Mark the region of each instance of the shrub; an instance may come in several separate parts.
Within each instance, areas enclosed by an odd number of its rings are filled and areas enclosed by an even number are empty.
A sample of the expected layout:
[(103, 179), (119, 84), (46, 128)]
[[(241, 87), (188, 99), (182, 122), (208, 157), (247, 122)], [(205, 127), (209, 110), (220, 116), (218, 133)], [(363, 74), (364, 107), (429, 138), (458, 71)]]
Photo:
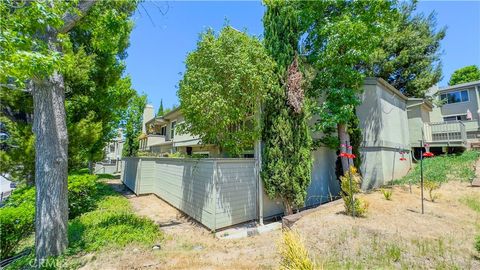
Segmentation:
[(439, 194), (434, 193), (435, 190), (439, 189), (441, 184), (440, 183), (428, 180), (425, 180), (424, 183), (424, 187), (428, 192), (431, 202), (435, 202), (439, 197)]
[(301, 240), (299, 235), (295, 232), (290, 230), (283, 231), (283, 242), (280, 247), (281, 261), (281, 269), (292, 270), (311, 270), (315, 269), (315, 265), (313, 261), (309, 257), (308, 252)]
[(80, 215), (83, 213), (93, 210), (95, 206), (97, 199), (97, 177), (94, 175), (83, 174), (81, 175), (70, 175), (68, 178), (68, 192), (69, 214), (70, 219)]
[(13, 206), (6, 206), (0, 209), (0, 258), (4, 259), (14, 255), (20, 241), (34, 231), (34, 217), (35, 213), (33, 204), (27, 201), (15, 207)]
[(11, 195), (10, 195), (6, 201), (5, 206), (8, 207), (17, 207), (23, 204), (26, 204), (35, 205), (35, 188), (26, 186), (14, 189)]
[[(15, 189), (7, 200), (4, 207), (0, 209), (0, 235), (1, 259), (6, 258), (13, 255), (18, 246), (19, 242), (24, 238), (33, 233), (34, 229), (35, 201), (35, 187), (22, 187)], [(93, 175), (83, 174), (77, 174), (68, 176), (69, 218), (73, 218), (94, 209), (96, 204), (100, 197), (100, 191), (104, 192), (104, 187), (100, 188), (97, 182), (97, 177)]]
[[(358, 198), (355, 198), (355, 194), (360, 192), (361, 177), (358, 173), (356, 168), (353, 166), (351, 166), (349, 172), (345, 176), (341, 176), (341, 181), (342, 197), (344, 201), (345, 208), (348, 215), (353, 215), (361, 217), (366, 215), (368, 208), (368, 203), (362, 199)], [(352, 182), (352, 185), (349, 183)]]
[(479, 252), (480, 254), (480, 235), (477, 235), (476, 240), (475, 247), (478, 253)]
[(390, 189), (382, 189), (381, 192), (382, 190), (382, 194), (383, 194), (385, 199), (387, 200), (391, 200), (392, 195), (393, 191)]

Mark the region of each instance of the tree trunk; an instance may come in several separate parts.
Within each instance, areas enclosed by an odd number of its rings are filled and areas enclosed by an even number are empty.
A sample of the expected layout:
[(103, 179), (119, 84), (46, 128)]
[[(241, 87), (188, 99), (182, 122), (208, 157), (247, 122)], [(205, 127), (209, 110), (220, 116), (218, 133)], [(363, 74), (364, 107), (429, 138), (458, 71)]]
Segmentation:
[(285, 216), (292, 215), (293, 213), (293, 206), (290, 201), (284, 200), (284, 214)]
[[(36, 136), (35, 180), (36, 184), (35, 247), (37, 265), (41, 265), (47, 257), (59, 255), (67, 248), (68, 242), (67, 236), (68, 216), (67, 180), (68, 158), (68, 139), (66, 123), (66, 116), (64, 102), (64, 81), (62, 75), (56, 71), (44, 80), (35, 80), (33, 93), (34, 109), (34, 119), (33, 130)], [(60, 51), (55, 44), (56, 35), (55, 31), (49, 30), (44, 37), (51, 50)]]
[(88, 166), (89, 174), (94, 174), (93, 162), (90, 160), (88, 162)]
[[(339, 124), (337, 125), (338, 137), (340, 141), (340, 151), (343, 152), (347, 153), (348, 151), (349, 150), (345, 147), (350, 144), (350, 140), (349, 136), (347, 132), (347, 125), (345, 124)], [(343, 174), (344, 174), (349, 171), (348, 158), (344, 157), (341, 157), (342, 169)]]

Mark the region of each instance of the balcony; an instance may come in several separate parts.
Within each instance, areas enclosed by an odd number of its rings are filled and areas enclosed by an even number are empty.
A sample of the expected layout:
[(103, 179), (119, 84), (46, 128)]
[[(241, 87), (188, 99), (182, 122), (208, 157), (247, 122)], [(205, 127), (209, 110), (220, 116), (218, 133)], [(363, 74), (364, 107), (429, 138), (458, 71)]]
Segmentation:
[(465, 124), (461, 121), (447, 121), (449, 122), (425, 123), (424, 126), (424, 134), (425, 142), (432, 146), (436, 146), (440, 147), (444, 146), (459, 147), (466, 147), (467, 141), (467, 137)]
[(140, 147), (139, 147), (141, 151), (148, 151), (150, 148), (152, 146), (168, 142), (170, 141), (164, 135), (148, 134), (149, 135), (144, 134), (140, 139)]

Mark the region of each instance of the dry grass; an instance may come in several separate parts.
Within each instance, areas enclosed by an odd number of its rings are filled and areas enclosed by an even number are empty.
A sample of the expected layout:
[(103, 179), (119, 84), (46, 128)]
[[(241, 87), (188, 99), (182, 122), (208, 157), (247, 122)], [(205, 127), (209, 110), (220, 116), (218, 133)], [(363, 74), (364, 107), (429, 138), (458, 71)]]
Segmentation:
[(411, 195), (406, 187), (394, 187), (395, 198), (388, 202), (379, 191), (365, 196), (370, 204), (369, 215), (365, 218), (353, 219), (344, 215), (339, 214), (342, 210), (341, 206), (322, 209), (299, 221), (295, 228), (307, 241), (307, 247), (323, 264), (326, 269), (446, 269), (480, 269), (480, 263), (474, 249), (474, 238), (479, 220), (479, 214), (474, 212), (466, 205), (459, 201), (464, 196), (480, 198), (480, 190), (472, 189), (467, 183), (451, 182), (443, 185), (437, 192), (441, 197), (434, 203), (425, 200), (425, 214), (421, 215), (420, 189), (414, 188)]
[[(293, 229), (299, 233), (311, 258), (319, 265), (327, 269), (480, 269), (480, 262), (474, 247), (474, 240), (480, 229), (480, 214), (473, 210), (478, 206), (476, 198), (480, 198), (480, 188), (474, 189), (464, 182), (451, 182), (443, 184), (436, 192), (441, 196), (435, 203), (425, 201), (425, 214), (421, 215), (419, 188), (414, 186), (411, 195), (407, 187), (397, 186), (392, 188), (394, 195), (391, 201), (385, 200), (382, 191), (360, 196), (371, 204), (366, 218), (353, 218), (343, 214), (344, 208), (342, 204), (322, 206), (296, 223)], [(131, 197), (130, 202), (138, 214), (149, 217), (161, 226), (166, 236), (160, 251), (135, 247), (101, 253), (83, 257), (85, 269), (280, 269), (281, 261), (280, 253), (282, 234), (280, 230), (244, 239), (232, 240), (217, 240), (205, 229), (185, 219), (174, 209), (154, 196)]]

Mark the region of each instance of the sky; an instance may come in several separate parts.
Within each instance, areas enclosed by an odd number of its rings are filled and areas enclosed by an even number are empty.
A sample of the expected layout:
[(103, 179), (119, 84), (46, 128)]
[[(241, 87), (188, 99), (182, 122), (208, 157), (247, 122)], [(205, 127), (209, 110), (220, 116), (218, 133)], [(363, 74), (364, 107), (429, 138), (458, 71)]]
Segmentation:
[[(157, 109), (162, 98), (165, 109), (180, 104), (176, 95), (178, 84), (185, 69), (184, 61), (188, 53), (194, 50), (199, 38), (199, 34), (209, 28), (219, 31), (224, 25), (226, 21), (233, 27), (240, 30), (246, 30), (250, 35), (261, 36), (263, 32), (262, 17), (265, 9), (260, 2), (252, 1), (147, 1), (140, 5), (133, 17), (135, 25), (130, 38), (130, 45), (128, 51), (126, 74), (131, 77), (133, 86), (138, 92), (147, 94), (149, 103)], [(440, 87), (447, 85), (450, 75), (457, 69), (467, 65), (475, 64), (480, 66), (480, 0), (475, 1), (420, 1), (417, 11), (429, 14), (435, 10), (437, 17), (437, 27), (447, 26), (447, 35), (441, 43), (442, 56), (443, 78), (439, 83)]]

